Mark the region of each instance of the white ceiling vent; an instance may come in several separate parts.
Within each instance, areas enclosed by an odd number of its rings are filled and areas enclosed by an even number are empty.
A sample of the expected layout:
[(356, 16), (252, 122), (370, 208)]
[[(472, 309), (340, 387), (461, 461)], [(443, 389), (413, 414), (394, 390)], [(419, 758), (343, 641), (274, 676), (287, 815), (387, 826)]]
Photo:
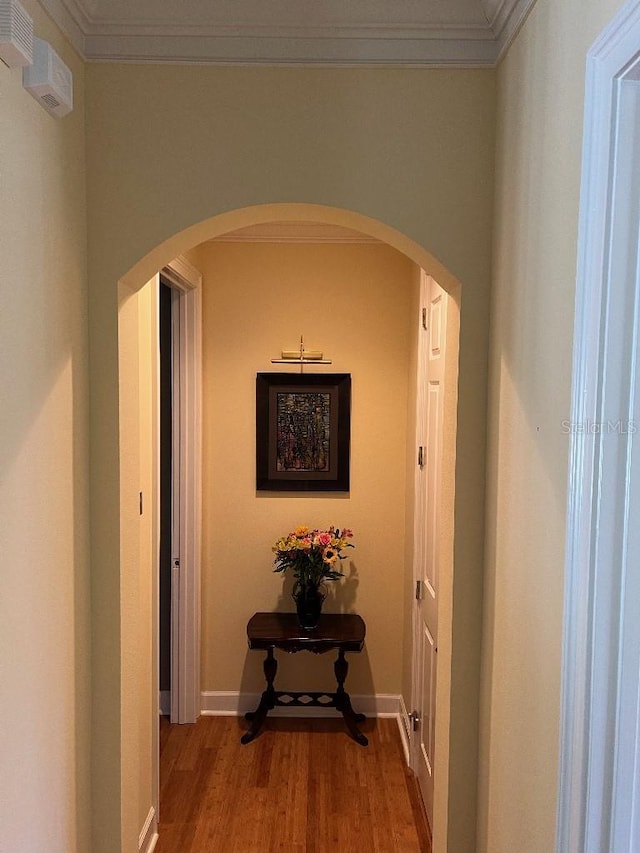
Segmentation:
[(71, 111), (73, 107), (73, 84), (72, 73), (49, 44), (41, 39), (34, 38), (34, 60), (33, 65), (23, 70), (23, 86), (47, 111), (56, 117), (62, 117)]
[(0, 0), (0, 58), (10, 67), (22, 67), (30, 65), (33, 60), (33, 20), (17, 0)]

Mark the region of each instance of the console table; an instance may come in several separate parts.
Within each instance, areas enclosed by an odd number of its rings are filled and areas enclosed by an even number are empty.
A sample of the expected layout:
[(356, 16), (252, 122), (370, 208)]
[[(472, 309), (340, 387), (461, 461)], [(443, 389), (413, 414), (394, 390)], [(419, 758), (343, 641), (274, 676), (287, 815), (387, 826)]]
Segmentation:
[[(349, 733), (361, 745), (368, 746), (368, 738), (358, 730), (357, 725), (365, 720), (365, 715), (354, 713), (349, 695), (344, 688), (349, 666), (345, 658), (345, 652), (360, 652), (364, 646), (366, 627), (362, 618), (355, 614), (322, 614), (317, 627), (312, 630), (301, 629), (295, 613), (272, 613), (258, 612), (253, 615), (247, 625), (248, 644), (250, 649), (267, 651), (263, 666), (267, 684), (256, 710), (245, 714), (245, 718), (251, 723), (250, 728), (240, 739), (243, 744), (249, 743), (257, 736), (269, 711), (276, 706), (334, 707), (342, 713)], [(321, 654), (337, 648), (339, 654), (333, 665), (338, 689), (333, 693), (276, 691), (273, 686), (277, 670), (277, 661), (274, 654), (276, 648), (288, 653), (306, 651)]]

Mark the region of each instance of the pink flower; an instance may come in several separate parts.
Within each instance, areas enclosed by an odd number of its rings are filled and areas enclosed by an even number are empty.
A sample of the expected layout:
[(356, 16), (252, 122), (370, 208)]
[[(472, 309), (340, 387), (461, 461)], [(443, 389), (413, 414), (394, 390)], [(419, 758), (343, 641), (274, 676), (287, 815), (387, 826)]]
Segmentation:
[(315, 544), (323, 548), (328, 546), (331, 542), (332, 538), (330, 533), (326, 532), (322, 532), (317, 535), (315, 539)]

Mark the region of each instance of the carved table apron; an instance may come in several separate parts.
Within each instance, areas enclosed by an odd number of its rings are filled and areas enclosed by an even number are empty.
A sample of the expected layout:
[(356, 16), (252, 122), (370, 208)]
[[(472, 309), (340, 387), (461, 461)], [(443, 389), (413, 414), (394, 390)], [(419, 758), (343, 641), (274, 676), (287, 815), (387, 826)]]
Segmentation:
[[(243, 744), (249, 743), (257, 736), (269, 711), (276, 706), (304, 706), (333, 707), (342, 713), (349, 732), (358, 743), (364, 746), (369, 745), (366, 736), (359, 731), (357, 724), (365, 721), (365, 715), (354, 713), (349, 695), (343, 687), (349, 670), (345, 652), (360, 652), (364, 646), (366, 627), (362, 618), (355, 614), (322, 614), (317, 627), (311, 630), (301, 628), (295, 613), (255, 613), (248, 622), (247, 631), (249, 649), (267, 651), (263, 666), (267, 686), (255, 711), (245, 714), (245, 718), (251, 723), (250, 728), (240, 739)], [(335, 693), (276, 691), (273, 685), (277, 670), (277, 661), (274, 654), (275, 647), (290, 654), (307, 650), (319, 655), (336, 648), (339, 653), (334, 665), (337, 688)]]

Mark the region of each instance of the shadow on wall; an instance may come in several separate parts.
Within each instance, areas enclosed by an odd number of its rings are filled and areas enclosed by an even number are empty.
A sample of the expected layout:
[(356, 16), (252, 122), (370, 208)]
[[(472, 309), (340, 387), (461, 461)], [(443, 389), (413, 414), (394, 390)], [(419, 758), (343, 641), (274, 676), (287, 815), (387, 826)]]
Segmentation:
[[(345, 576), (337, 581), (329, 581), (325, 583), (326, 596), (322, 609), (324, 613), (354, 613), (359, 583), (359, 575), (357, 567), (353, 560), (344, 560), (341, 565), (340, 569)], [(293, 575), (288, 571), (283, 576), (283, 584), (274, 611), (283, 613), (296, 611), (292, 596), (294, 581)]]

